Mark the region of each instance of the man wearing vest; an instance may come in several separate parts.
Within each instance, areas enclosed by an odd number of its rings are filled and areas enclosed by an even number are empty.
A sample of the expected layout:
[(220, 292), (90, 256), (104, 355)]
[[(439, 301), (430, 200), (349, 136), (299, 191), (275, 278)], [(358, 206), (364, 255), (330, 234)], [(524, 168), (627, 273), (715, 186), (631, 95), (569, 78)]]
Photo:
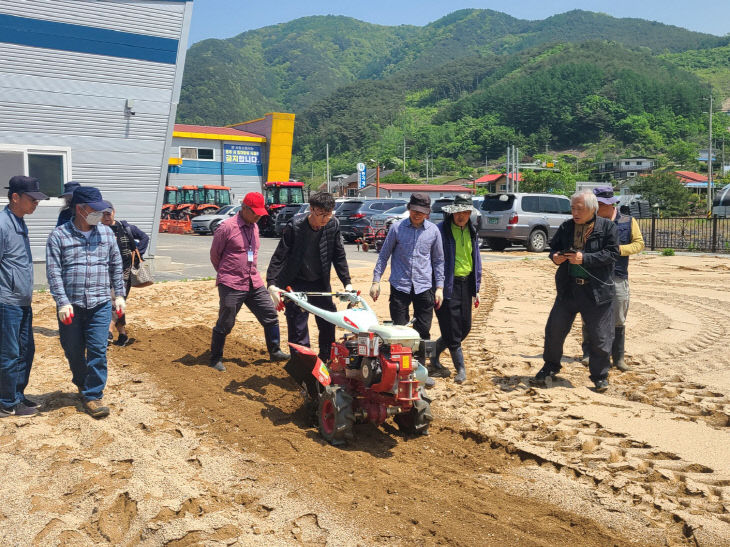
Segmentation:
[[(625, 337), (625, 323), (629, 305), (629, 294), (628, 271), (629, 256), (641, 252), (644, 248), (644, 241), (637, 221), (629, 215), (622, 214), (615, 205), (619, 200), (615, 195), (611, 186), (601, 186), (593, 190), (598, 202), (598, 216), (612, 220), (618, 228), (619, 247), (620, 255), (615, 264), (613, 275), (615, 290), (614, 306), (615, 332), (614, 341), (612, 347), (612, 356), (613, 366), (623, 372), (630, 370), (624, 359)], [(582, 363), (587, 366), (589, 359), (589, 345), (587, 327), (583, 323)]]

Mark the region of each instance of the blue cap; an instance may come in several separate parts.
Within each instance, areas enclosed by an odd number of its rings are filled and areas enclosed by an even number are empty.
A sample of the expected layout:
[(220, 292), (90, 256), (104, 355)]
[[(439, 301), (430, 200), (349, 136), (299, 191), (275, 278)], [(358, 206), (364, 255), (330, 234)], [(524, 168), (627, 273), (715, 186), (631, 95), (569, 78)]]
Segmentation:
[(96, 187), (80, 186), (73, 192), (71, 206), (74, 207), (80, 204), (85, 204), (97, 211), (101, 211), (112, 208), (111, 204), (103, 200), (101, 192)]
[(50, 198), (45, 194), (40, 191), (40, 184), (38, 178), (17, 175), (10, 178), (8, 187), (10, 193), (27, 194), (32, 198), (38, 200), (45, 200)]
[(59, 197), (70, 197), (78, 187), (82, 185), (78, 182), (74, 181), (70, 181), (64, 184), (64, 193)]
[(614, 191), (611, 186), (605, 185), (607, 186), (600, 186), (593, 189), (593, 192), (599, 202), (605, 204), (614, 204), (620, 201), (619, 198), (614, 196)]

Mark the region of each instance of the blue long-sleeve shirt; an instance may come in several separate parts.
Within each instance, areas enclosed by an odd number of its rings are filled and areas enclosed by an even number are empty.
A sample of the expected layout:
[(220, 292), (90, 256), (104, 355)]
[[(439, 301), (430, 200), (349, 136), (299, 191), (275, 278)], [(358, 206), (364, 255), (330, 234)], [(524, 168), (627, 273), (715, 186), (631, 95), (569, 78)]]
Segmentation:
[(0, 303), (8, 305), (21, 306), (31, 306), (33, 281), (33, 266), (27, 226), (23, 219), (18, 217), (7, 206), (0, 214)]
[(380, 251), (373, 275), (373, 282), (379, 282), (389, 259), (392, 255), (389, 283), (401, 292), (410, 293), (412, 287), (416, 294), (420, 294), (430, 289), (444, 286), (444, 256), (441, 235), (436, 225), (426, 219), (419, 228), (413, 227), (409, 217), (394, 223), (391, 227)]
[(46, 271), (50, 291), (58, 307), (70, 304), (89, 309), (111, 300), (110, 286), (114, 288), (115, 295), (125, 295), (125, 290), (122, 275), (122, 262), (116, 239), (111, 229), (103, 225), (93, 226), (88, 238), (70, 221), (54, 229), (48, 238), (46, 250)]

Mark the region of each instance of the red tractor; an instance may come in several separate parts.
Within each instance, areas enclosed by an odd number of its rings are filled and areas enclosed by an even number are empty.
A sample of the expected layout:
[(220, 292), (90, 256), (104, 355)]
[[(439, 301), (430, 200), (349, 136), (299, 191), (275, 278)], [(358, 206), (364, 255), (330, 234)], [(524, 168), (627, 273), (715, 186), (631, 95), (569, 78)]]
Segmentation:
[(259, 222), (259, 227), (261, 235), (271, 236), (275, 235), (275, 221), (276, 215), (290, 208), (293, 215), (297, 211), (304, 202), (304, 183), (295, 181), (287, 182), (266, 182), (264, 186), (264, 191), (265, 203), (268, 215), (261, 218)]
[(175, 186), (166, 186), (165, 189), (164, 197), (161, 215), (161, 219), (168, 219), (173, 218), (172, 214), (179, 202), (179, 188)]
[(182, 220), (205, 214), (213, 214), (222, 207), (231, 204), (230, 187), (215, 185), (206, 185), (202, 186), (182, 186), (177, 206), (170, 212), (171, 218)]

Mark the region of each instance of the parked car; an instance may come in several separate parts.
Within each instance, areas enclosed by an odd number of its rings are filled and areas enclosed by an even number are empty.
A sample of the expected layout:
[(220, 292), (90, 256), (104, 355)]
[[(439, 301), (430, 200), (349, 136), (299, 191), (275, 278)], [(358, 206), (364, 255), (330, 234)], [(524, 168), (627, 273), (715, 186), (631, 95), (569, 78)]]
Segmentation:
[(410, 216), (406, 204), (394, 207), (383, 212), (370, 217), (370, 226), (376, 231), (388, 227), (392, 222)]
[(192, 230), (198, 234), (213, 234), (221, 222), (234, 215), (240, 211), (241, 206), (230, 205), (221, 208), (214, 214), (202, 215), (192, 218)]
[(276, 215), (275, 222), (275, 232), (277, 236), (281, 236), (284, 226), (291, 220), (295, 218), (299, 218), (300, 215), (306, 214), (309, 210), (309, 202), (301, 205), (297, 208), (293, 208), (289, 206), (282, 208), (280, 212)]
[(489, 194), (485, 196), (481, 206), (481, 219), (478, 232), (480, 237), (485, 238), (490, 248), (499, 251), (503, 250), (511, 243), (524, 244), (531, 252), (542, 252), (548, 247), (549, 241), (562, 222), (571, 218), (570, 199), (562, 195), (515, 193)]
[(383, 198), (352, 198), (342, 202), (341, 206), (335, 211), (335, 215), (339, 222), (340, 226), (340, 230), (345, 240), (351, 242), (363, 236), (364, 231), (370, 227), (370, 217), (383, 212), (396, 206), (407, 204), (406, 200), (401, 199)]

